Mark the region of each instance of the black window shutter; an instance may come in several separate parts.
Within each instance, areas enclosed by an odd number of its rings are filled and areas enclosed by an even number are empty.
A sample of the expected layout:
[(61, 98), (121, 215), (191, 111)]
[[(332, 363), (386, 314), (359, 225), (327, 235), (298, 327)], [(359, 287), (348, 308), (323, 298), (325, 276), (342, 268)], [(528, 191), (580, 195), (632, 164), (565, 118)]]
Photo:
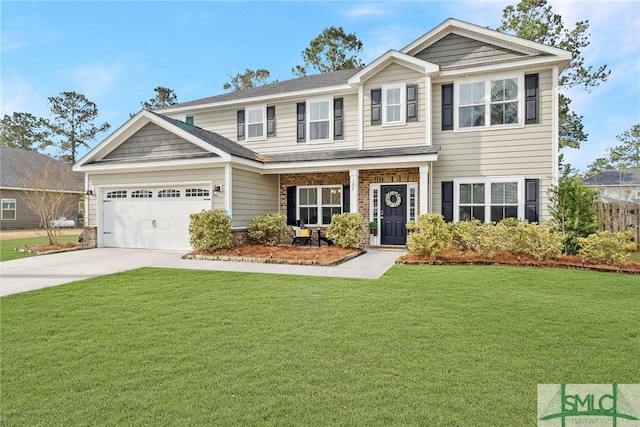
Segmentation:
[(407, 101), (406, 109), (407, 107), (406, 121), (418, 121), (418, 103), (417, 101), (418, 97), (417, 93), (418, 93), (418, 85), (407, 85), (406, 90), (406, 103)]
[(453, 222), (454, 196), (454, 185), (453, 181), (442, 181), (442, 205), (441, 212), (446, 222)]
[(381, 107), (382, 89), (371, 89), (371, 125), (381, 125), (382, 122), (381, 117)]
[(538, 106), (539, 104), (538, 96), (539, 98), (539, 75), (536, 74), (525, 75), (525, 124), (532, 124), (539, 122)]
[(286, 207), (287, 214), (287, 225), (296, 226), (296, 221), (297, 211), (296, 207), (297, 191), (296, 186), (287, 186), (287, 209)]
[(305, 137), (305, 114), (306, 102), (301, 102), (297, 104), (297, 142), (305, 142), (306, 138)]
[(343, 185), (342, 191), (343, 199), (343, 205), (342, 212), (345, 213), (350, 212), (350, 186), (348, 185)]
[(267, 115), (267, 136), (275, 136), (276, 132), (275, 131), (275, 106), (268, 106), (266, 111)]
[(343, 98), (335, 98), (334, 101), (334, 140), (343, 140)]
[(525, 179), (525, 213), (524, 218), (530, 222), (539, 222), (539, 179)]
[(442, 130), (453, 130), (454, 126), (453, 119), (453, 97), (454, 99), (453, 90), (453, 84), (442, 85)]
[(245, 111), (243, 110), (238, 110), (237, 113), (237, 139), (239, 140), (243, 140), (245, 136)]

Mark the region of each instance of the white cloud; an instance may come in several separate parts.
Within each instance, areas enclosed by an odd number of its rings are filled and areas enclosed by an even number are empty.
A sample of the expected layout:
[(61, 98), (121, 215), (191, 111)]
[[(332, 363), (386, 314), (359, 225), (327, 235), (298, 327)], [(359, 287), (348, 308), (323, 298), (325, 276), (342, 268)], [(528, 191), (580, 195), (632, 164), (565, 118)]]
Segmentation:
[(24, 40), (18, 38), (13, 34), (9, 32), (2, 33), (0, 51), (3, 53), (13, 50), (19, 49), (28, 45)]
[(360, 4), (350, 9), (348, 9), (342, 14), (349, 18), (358, 18), (374, 16), (389, 16), (392, 12), (389, 8), (384, 6), (380, 4)]
[(98, 97), (108, 92), (119, 76), (123, 71), (123, 67), (117, 64), (109, 65), (95, 63), (76, 69), (73, 73), (75, 84), (80, 88), (80, 92), (90, 99)]

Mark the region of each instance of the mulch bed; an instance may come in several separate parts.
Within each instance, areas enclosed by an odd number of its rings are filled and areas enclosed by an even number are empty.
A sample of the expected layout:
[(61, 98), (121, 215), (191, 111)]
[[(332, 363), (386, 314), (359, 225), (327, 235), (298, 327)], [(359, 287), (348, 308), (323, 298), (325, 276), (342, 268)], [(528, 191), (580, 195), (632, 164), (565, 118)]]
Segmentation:
[(67, 242), (54, 245), (25, 246), (16, 248), (16, 251), (34, 253), (38, 255), (50, 254), (55, 253), (72, 251), (86, 249), (90, 248), (83, 243), (73, 242)]
[(610, 272), (640, 274), (640, 261), (630, 261), (626, 266), (613, 266), (584, 262), (581, 256), (571, 256), (567, 255), (557, 258), (545, 260), (537, 260), (528, 256), (519, 256), (508, 253), (501, 253), (490, 259), (482, 256), (474, 252), (450, 250), (442, 253), (434, 260), (409, 254), (404, 255), (396, 261), (399, 264), (430, 265), (455, 264), (459, 265), (463, 264), (468, 265), (505, 265), (535, 267), (550, 267), (559, 268), (582, 269)]
[(366, 252), (360, 249), (347, 249), (336, 247), (316, 247), (302, 246), (298, 247), (286, 246), (271, 246), (250, 244), (252, 245), (246, 245), (236, 246), (230, 249), (221, 249), (209, 252), (199, 251), (195, 251), (184, 256), (183, 259), (189, 259), (223, 261), (235, 261), (264, 263), (323, 266), (331, 266), (339, 264), (354, 258)]

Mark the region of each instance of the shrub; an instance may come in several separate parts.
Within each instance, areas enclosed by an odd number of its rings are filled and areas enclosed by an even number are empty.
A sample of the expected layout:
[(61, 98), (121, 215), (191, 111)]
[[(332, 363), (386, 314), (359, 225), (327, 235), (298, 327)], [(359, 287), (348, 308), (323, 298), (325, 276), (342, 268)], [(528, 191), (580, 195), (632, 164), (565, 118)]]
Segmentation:
[(417, 224), (417, 232), (410, 233), (407, 239), (407, 246), (410, 253), (417, 256), (426, 256), (432, 259), (436, 258), (440, 253), (451, 248), (452, 240), (452, 235), (448, 226), (441, 215), (437, 214), (426, 214), (418, 217)]
[(191, 245), (197, 250), (206, 251), (211, 251), (223, 248), (229, 248), (233, 246), (233, 239), (231, 231), (231, 219), (225, 210), (203, 210), (202, 212), (191, 214), (189, 219), (191, 219), (189, 229)]
[(255, 217), (249, 222), (247, 233), (249, 239), (256, 242), (271, 246), (273, 246), (281, 242), (282, 236), (287, 231), (286, 220), (286, 216), (282, 214), (272, 213)]
[(619, 232), (613, 233), (609, 231), (603, 231), (595, 233), (583, 238), (578, 238), (578, 243), (580, 247), (579, 254), (583, 256), (586, 260), (597, 263), (602, 263), (610, 265), (624, 265), (628, 261), (629, 253), (635, 247), (631, 241), (631, 234), (627, 232)]
[(511, 218), (499, 222), (496, 226), (503, 229), (498, 233), (504, 238), (503, 245), (503, 249), (517, 255), (529, 255), (536, 259), (540, 260), (560, 256), (562, 252), (564, 239), (564, 235), (557, 230), (556, 225), (552, 220), (541, 225)]
[(478, 235), (481, 230), (481, 223), (477, 220), (469, 220), (450, 224), (450, 229), (452, 236), (452, 245), (455, 249), (462, 250), (474, 250), (477, 246), (477, 241)]
[(345, 248), (355, 248), (361, 241), (363, 237), (363, 218), (361, 214), (357, 213), (343, 213), (333, 215), (329, 226), (327, 230), (327, 237), (331, 238), (337, 246)]
[(508, 246), (508, 231), (507, 227), (498, 226), (494, 223), (481, 223), (472, 249), (474, 250), (480, 255), (486, 258), (493, 258), (496, 254), (507, 250)]
[(557, 187), (550, 188), (549, 193), (551, 203), (550, 210), (554, 220), (565, 237), (564, 244), (564, 251), (569, 254), (575, 254), (578, 250), (578, 242), (579, 238), (588, 236), (598, 230), (599, 226), (597, 207), (598, 194), (596, 190), (582, 185), (581, 177), (565, 175), (560, 178)]

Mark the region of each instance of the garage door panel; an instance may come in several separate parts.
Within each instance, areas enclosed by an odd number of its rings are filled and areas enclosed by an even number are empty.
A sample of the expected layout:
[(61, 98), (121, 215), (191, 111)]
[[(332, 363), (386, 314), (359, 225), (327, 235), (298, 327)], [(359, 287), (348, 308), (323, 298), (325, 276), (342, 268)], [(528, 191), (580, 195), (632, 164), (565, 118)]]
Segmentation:
[[(109, 247), (137, 248), (179, 250), (190, 250), (189, 233), (190, 214), (211, 208), (211, 203), (209, 197), (185, 197), (157, 198), (158, 189), (147, 189), (152, 191), (154, 197), (148, 198), (124, 198), (104, 200), (103, 205), (103, 245)], [(184, 189), (180, 189), (181, 195), (185, 194)]]

